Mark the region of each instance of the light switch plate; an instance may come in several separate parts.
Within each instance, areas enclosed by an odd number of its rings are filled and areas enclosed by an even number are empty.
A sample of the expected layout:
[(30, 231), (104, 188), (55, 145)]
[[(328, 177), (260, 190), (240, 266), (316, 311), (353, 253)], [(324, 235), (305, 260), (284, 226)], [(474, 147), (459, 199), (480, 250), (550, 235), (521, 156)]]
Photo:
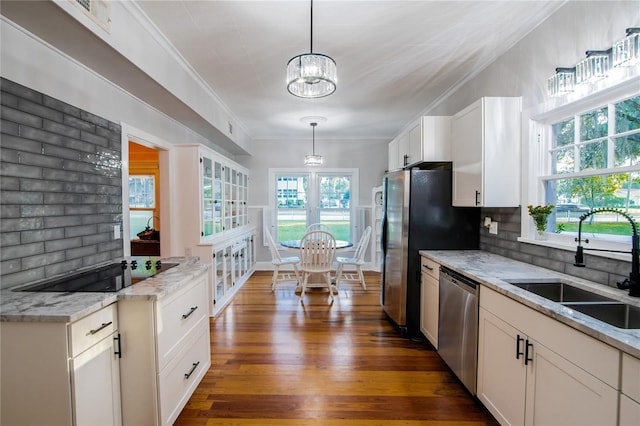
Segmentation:
[(121, 237), (120, 233), (121, 235), (120, 225), (114, 225), (113, 229), (114, 235), (114, 239), (120, 239)]
[(490, 226), (489, 229), (489, 233), (492, 234), (497, 234), (498, 232), (498, 222), (493, 221)]

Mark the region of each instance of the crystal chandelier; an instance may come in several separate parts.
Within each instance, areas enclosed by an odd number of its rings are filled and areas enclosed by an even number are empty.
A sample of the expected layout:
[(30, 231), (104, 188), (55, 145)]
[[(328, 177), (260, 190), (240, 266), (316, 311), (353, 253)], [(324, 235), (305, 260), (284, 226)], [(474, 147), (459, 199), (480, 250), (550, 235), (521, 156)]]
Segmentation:
[(315, 122), (310, 123), (313, 129), (312, 138), (312, 155), (306, 155), (304, 160), (304, 164), (310, 166), (323, 165), (323, 156), (315, 154), (315, 128), (318, 124)]
[(337, 74), (335, 61), (329, 56), (321, 54), (313, 53), (313, 0), (311, 0), (310, 50), (310, 53), (303, 54), (296, 56), (289, 61), (287, 65), (287, 90), (295, 96), (303, 98), (319, 98), (327, 96), (331, 94), (336, 90)]

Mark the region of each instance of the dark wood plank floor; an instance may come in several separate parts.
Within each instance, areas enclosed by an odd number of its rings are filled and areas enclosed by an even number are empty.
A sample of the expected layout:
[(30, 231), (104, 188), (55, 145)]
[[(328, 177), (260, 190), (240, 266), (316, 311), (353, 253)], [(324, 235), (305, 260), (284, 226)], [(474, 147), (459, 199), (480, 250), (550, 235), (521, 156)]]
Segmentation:
[(355, 284), (341, 284), (340, 291), (333, 304), (329, 304), (326, 290), (309, 290), (303, 305), (294, 291), (295, 284), (284, 283), (273, 293), (270, 289), (270, 272), (257, 272), (243, 287), (229, 306), (211, 324), (212, 366), (177, 420), (176, 425), (489, 425), (498, 424), (477, 400), (471, 396), (452, 374), (431, 345), (424, 341), (414, 341), (399, 337), (385, 317), (379, 302), (380, 274), (366, 273), (368, 291)]

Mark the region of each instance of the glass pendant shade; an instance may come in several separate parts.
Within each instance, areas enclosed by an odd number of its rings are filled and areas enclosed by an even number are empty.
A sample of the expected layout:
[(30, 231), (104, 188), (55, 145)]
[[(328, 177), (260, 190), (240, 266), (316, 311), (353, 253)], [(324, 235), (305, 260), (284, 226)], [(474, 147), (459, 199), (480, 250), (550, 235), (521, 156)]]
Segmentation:
[(286, 79), (288, 91), (295, 96), (303, 98), (318, 98), (325, 97), (335, 92), (337, 80), (336, 62), (330, 57), (322, 54), (313, 53), (313, 0), (311, 0), (310, 50), (309, 53), (297, 55), (288, 62)]
[(556, 68), (556, 74), (548, 79), (548, 92), (550, 96), (559, 96), (563, 94), (572, 92), (574, 90), (575, 78), (575, 68)]
[(626, 37), (616, 43), (613, 48), (613, 67), (629, 66), (633, 66), (640, 63), (640, 28), (626, 28)]
[(304, 98), (318, 98), (327, 96), (333, 93), (336, 89), (337, 73), (335, 61), (330, 57), (325, 55), (312, 53), (308, 53), (299, 55), (291, 59), (287, 66), (287, 88), (290, 93), (296, 96)]
[(576, 65), (576, 84), (583, 84), (592, 82), (598, 80), (607, 76), (609, 70), (610, 62), (611, 49), (604, 51), (586, 51), (587, 57)]
[(304, 160), (304, 164), (312, 166), (317, 165), (321, 165), (323, 164), (323, 160), (322, 156), (313, 154), (311, 155), (306, 155)]
[(312, 155), (306, 155), (304, 161), (304, 165), (315, 166), (323, 164), (323, 160), (322, 156), (315, 154), (315, 128), (317, 125), (317, 123), (313, 122), (309, 124), (312, 126)]

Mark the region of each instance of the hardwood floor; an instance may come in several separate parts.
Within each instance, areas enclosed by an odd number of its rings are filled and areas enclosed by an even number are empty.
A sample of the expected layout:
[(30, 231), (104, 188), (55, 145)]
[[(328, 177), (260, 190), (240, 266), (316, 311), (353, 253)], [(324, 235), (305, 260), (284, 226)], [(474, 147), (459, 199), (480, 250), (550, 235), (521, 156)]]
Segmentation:
[(330, 306), (327, 291), (309, 290), (302, 304), (294, 291), (295, 284), (281, 284), (274, 293), (270, 291), (270, 272), (256, 272), (238, 293), (230, 305), (211, 324), (212, 366), (175, 423), (179, 425), (491, 425), (497, 424), (480, 403), (468, 393), (446, 366), (430, 343), (401, 338), (386, 319), (380, 305), (380, 274), (366, 273), (367, 291), (355, 284), (341, 284), (339, 295)]

